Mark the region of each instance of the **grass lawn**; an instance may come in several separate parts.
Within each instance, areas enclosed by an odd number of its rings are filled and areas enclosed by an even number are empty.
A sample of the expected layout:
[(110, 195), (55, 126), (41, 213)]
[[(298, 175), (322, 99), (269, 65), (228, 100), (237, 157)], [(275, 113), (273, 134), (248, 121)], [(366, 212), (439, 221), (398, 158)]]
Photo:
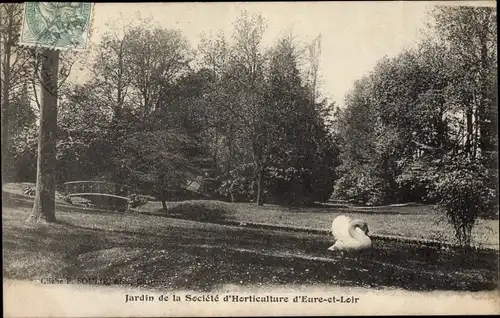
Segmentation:
[[(333, 218), (338, 214), (346, 214), (354, 218), (359, 218), (368, 222), (371, 234), (399, 236), (410, 238), (435, 240), (456, 243), (452, 227), (447, 221), (445, 215), (433, 209), (433, 206), (425, 205), (409, 205), (405, 206), (397, 205), (377, 207), (365, 207), (340, 205), (331, 207), (301, 208), (290, 208), (274, 205), (265, 205), (260, 207), (253, 203), (227, 203), (230, 207), (230, 214), (225, 218), (236, 221), (264, 223), (297, 227), (304, 227), (320, 229), (329, 229)], [(473, 232), (473, 244), (477, 246), (484, 246), (499, 249), (499, 219), (494, 220), (478, 219)], [(138, 208), (141, 212), (164, 214), (160, 202), (150, 202)], [(8, 183), (3, 188), (11, 193), (22, 194), (25, 186), (34, 186), (34, 183)], [(60, 204), (67, 204), (62, 200), (63, 195), (57, 192), (56, 199)], [(176, 203), (168, 203), (172, 205)]]
[(49, 225), (25, 223), (30, 211), (30, 202), (10, 200), (5, 202), (2, 215), (3, 225), (4, 277), (8, 279), (38, 280), (42, 278), (85, 277), (97, 277), (116, 280), (123, 284), (168, 290), (180, 290), (210, 291), (226, 285), (321, 285), (363, 287), (382, 289), (402, 288), (408, 290), (495, 290), (498, 280), (498, 251), (474, 251), (466, 260), (458, 250), (434, 250), (410, 244), (376, 241), (372, 249), (343, 256), (326, 251), (332, 240), (324, 235), (253, 229), (129, 213), (123, 214), (86, 211), (60, 206), (57, 211), (58, 224)]
[[(232, 220), (244, 222), (253, 222), (300, 227), (305, 227), (321, 229), (329, 229), (333, 218), (340, 213), (365, 220), (369, 224), (370, 234), (401, 236), (410, 238), (429, 239), (455, 243), (453, 229), (443, 214), (438, 212), (428, 205), (393, 206), (377, 207), (356, 207), (352, 206), (305, 208), (290, 208), (274, 205), (265, 205), (260, 207), (253, 203), (228, 203), (231, 208), (231, 212), (226, 218)], [(473, 232), (473, 245), (493, 247), (498, 249), (499, 227), (499, 220), (479, 219)], [(161, 202), (150, 202), (138, 209), (143, 212), (162, 213)]]

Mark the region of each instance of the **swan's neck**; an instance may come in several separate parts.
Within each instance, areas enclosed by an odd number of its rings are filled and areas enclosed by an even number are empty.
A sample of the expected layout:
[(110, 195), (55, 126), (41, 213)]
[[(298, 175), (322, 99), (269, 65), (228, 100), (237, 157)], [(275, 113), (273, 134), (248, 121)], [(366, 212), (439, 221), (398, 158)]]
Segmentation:
[(371, 245), (371, 239), (366, 235), (368, 231), (368, 227), (366, 223), (361, 221), (360, 221), (355, 220), (350, 223), (349, 228), (349, 233), (351, 237), (360, 243), (364, 245)]

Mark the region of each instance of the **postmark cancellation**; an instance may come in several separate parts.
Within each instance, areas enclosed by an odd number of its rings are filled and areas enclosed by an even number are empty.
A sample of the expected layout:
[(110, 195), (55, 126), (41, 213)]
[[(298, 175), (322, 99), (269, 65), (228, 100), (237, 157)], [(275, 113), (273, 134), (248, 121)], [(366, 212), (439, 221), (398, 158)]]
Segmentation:
[(26, 2), (20, 40), (20, 45), (42, 47), (59, 50), (64, 50), (83, 51), (87, 49), (89, 39), (92, 17), (93, 3), (69, 2)]

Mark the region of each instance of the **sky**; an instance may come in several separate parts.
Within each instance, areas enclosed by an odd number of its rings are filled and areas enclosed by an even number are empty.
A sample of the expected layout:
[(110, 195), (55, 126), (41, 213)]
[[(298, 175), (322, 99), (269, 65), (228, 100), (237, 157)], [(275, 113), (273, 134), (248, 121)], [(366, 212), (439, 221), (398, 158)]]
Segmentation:
[[(201, 34), (221, 30), (229, 37), (232, 33), (232, 24), (240, 14), (241, 10), (261, 13), (266, 20), (268, 26), (263, 41), (267, 46), (290, 29), (299, 41), (310, 42), (321, 33), (322, 39), (321, 43), (320, 74), (322, 96), (343, 106), (344, 97), (355, 81), (371, 71), (378, 61), (386, 55), (390, 57), (415, 44), (422, 36), (421, 30), (425, 27), (428, 9), (437, 3), (421, 2), (276, 2), (224, 3), (95, 3), (94, 8), (93, 30), (91, 36), (91, 46), (99, 43), (101, 37), (109, 28), (107, 24), (116, 20), (125, 25), (137, 21), (139, 17), (144, 18), (151, 17), (162, 27), (180, 29), (194, 48), (198, 45)], [(88, 79), (88, 61), (83, 61), (72, 73), (70, 78), (78, 83)]]

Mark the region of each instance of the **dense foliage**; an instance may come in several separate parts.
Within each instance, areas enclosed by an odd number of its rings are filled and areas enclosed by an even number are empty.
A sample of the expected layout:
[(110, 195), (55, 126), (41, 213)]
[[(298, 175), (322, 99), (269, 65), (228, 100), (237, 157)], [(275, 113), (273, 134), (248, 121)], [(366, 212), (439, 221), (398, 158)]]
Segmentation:
[(189, 201), (175, 202), (170, 203), (168, 207), (164, 209), (167, 215), (180, 217), (200, 221), (210, 221), (214, 222), (219, 221), (223, 221), (232, 211), (230, 206), (225, 203), (220, 201), (188, 200)]
[[(187, 197), (186, 188), (193, 181), (202, 182), (208, 178), (219, 180), (220, 188), (211, 190), (212, 194), (229, 200), (304, 204), (327, 199), (333, 191), (338, 152), (326, 121), (330, 106), (325, 100), (318, 101), (316, 84), (318, 51), (304, 63), (303, 48), (292, 40), (292, 36), (286, 36), (265, 49), (261, 42), (267, 25), (261, 15), (243, 12), (235, 23), (234, 33), (229, 40), (223, 35), (205, 35), (197, 50), (193, 50), (181, 32), (157, 26), (153, 21), (140, 21), (120, 28), (120, 20), (113, 24), (93, 51), (90, 80), (82, 84), (69, 83), (60, 89), (59, 98), (57, 157), (58, 162), (57, 183), (73, 180), (105, 180), (132, 185), (142, 193), (154, 196), (163, 202)], [(22, 114), (12, 114), (10, 123), (14, 128), (11, 135), (15, 167), (12, 178), (19, 180), (34, 179), (37, 144), (35, 118), (30, 112), (34, 103), (21, 99), (29, 91), (25, 88), (11, 100), (11, 107)], [(193, 63), (194, 53), (198, 53), (197, 63)]]
[(498, 213), (498, 207), (491, 203), (497, 198), (497, 113), (496, 14), (494, 8), (480, 7), (452, 7), (442, 6), (432, 12), (433, 23), (427, 38), (413, 48), (406, 50), (395, 57), (382, 59), (372, 72), (356, 83), (346, 99), (346, 108), (339, 111), (336, 128), (341, 144), (341, 156), (342, 164), (339, 169), (340, 178), (336, 182), (334, 195), (339, 198), (367, 204), (377, 204), (413, 201), (438, 204), (455, 227), (457, 239), (465, 245), (469, 244), (473, 226), (478, 216)]
[(480, 216), (484, 216), (484, 213), (498, 207), (495, 203), (495, 194), (493, 190), (488, 187), (487, 177), (487, 171), (480, 164), (472, 162), (458, 162), (450, 169), (445, 169), (436, 185), (436, 189), (440, 199), (438, 207), (444, 211), (455, 230), (455, 235), (460, 244), (469, 246), (471, 242), (471, 236), (473, 227)]
[[(346, 97), (343, 109), (319, 97), (318, 72), (321, 36), (306, 45), (299, 45), (292, 34), (284, 36), (265, 48), (262, 41), (267, 27), (262, 15), (245, 12), (235, 21), (231, 38), (222, 34), (205, 34), (195, 50), (180, 31), (163, 28), (150, 21), (112, 23), (92, 53), (89, 80), (82, 84), (67, 83), (60, 86), (57, 143), (57, 183), (75, 180), (107, 180), (131, 185), (143, 194), (150, 195), (163, 202), (188, 198), (192, 192), (231, 201), (304, 205), (334, 197), (362, 204), (380, 204), (412, 201), (438, 204), (454, 225), (460, 242), (468, 245), (472, 227), (478, 216), (495, 214), (495, 200), (497, 196), (497, 88), (496, 13), (492, 8), (438, 6), (430, 15), (432, 21), (425, 39), (394, 57), (381, 59), (371, 72), (356, 82)], [(2, 89), (2, 147), (11, 164), (2, 168), (5, 178), (20, 181), (34, 181), (36, 170), (38, 89), (32, 75), (39, 65), (37, 53), (15, 46), (22, 15), (19, 4), (2, 5), (4, 23), (2, 49), (12, 54), (3, 56)], [(63, 75), (69, 74), (68, 57), (62, 57), (60, 70)], [(187, 190), (194, 182), (200, 185), (198, 189)]]

